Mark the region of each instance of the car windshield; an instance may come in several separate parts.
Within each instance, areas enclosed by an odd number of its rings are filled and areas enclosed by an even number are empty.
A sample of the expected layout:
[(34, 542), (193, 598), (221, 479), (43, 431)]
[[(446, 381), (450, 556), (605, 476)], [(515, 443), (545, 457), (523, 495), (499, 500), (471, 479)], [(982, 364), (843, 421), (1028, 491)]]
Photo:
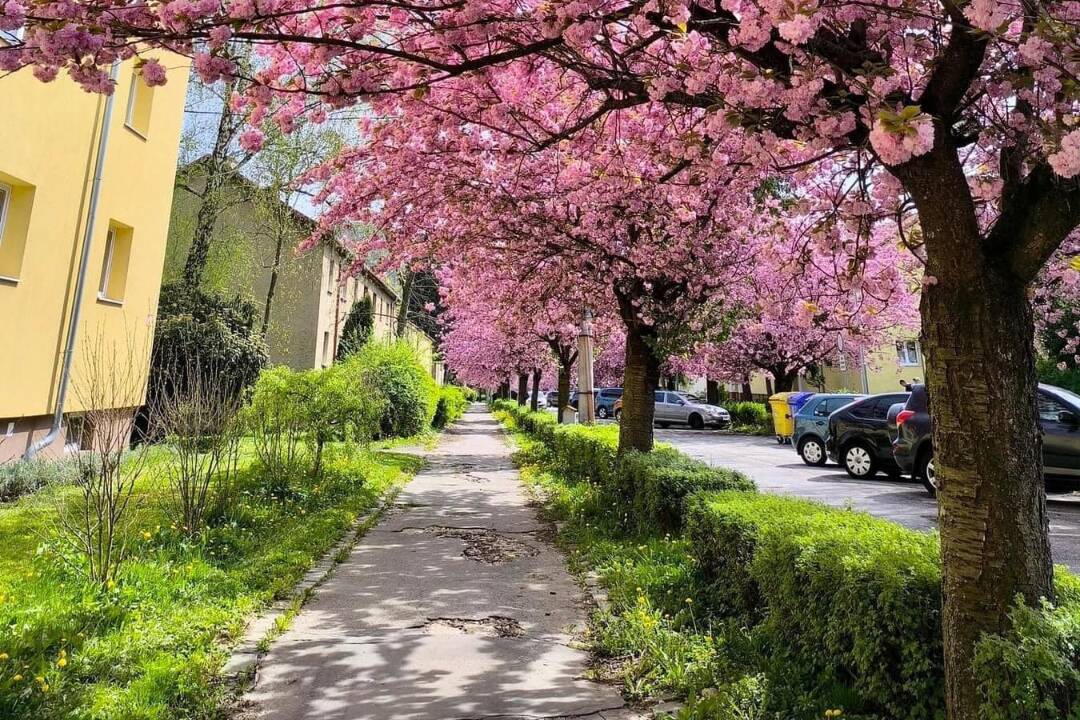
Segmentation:
[(686, 393), (673, 393), (677, 396), (686, 401), (690, 403), (701, 404), (703, 403), (702, 399), (694, 395)]
[(1072, 402), (1078, 406), (1080, 406), (1080, 395), (1061, 387), (1053, 386), (1053, 393), (1062, 397)]

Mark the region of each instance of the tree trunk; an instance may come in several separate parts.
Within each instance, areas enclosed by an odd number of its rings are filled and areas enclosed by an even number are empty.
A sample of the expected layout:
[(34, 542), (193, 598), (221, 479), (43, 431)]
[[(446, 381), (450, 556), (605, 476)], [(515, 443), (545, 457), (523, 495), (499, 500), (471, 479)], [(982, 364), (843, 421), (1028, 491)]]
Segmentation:
[(569, 405), (570, 393), (571, 376), (573, 369), (573, 361), (564, 363), (560, 361), (558, 373), (558, 406), (557, 410), (559, 423), (563, 423), (563, 408)]
[(397, 317), (395, 335), (399, 338), (404, 336), (408, 323), (408, 315), (415, 275), (412, 270), (406, 270), (404, 274), (402, 286), (402, 293)]
[(950, 720), (976, 720), (980, 698), (971, 668), (975, 645), (982, 634), (1000, 632), (1008, 626), (1007, 614), (1017, 594), (1030, 603), (1053, 597), (1052, 568), (1036, 400), (1037, 382), (1034, 369), (1033, 318), (1025, 287), (1004, 258), (984, 243), (960, 165), (954, 154), (935, 152), (912, 167), (904, 179), (917, 204), (927, 254), (926, 285), (920, 307), (933, 432), (935, 474), (940, 484), (939, 517), (943, 567), (943, 622), (947, 713)]
[(768, 394), (784, 392), (790, 392), (796, 388), (797, 373), (781, 368), (775, 368), (770, 371), (773, 376), (772, 386), (771, 390), (767, 390)]
[(222, 209), (221, 191), (231, 170), (228, 166), (229, 147), (240, 123), (231, 110), (228, 99), (238, 87), (239, 79), (233, 78), (226, 81), (225, 98), (218, 124), (213, 148), (204, 166), (205, 174), (205, 185), (196, 219), (196, 223), (183, 274), (183, 283), (195, 289), (200, 285), (207, 262), (216, 223)]
[(283, 227), (276, 228), (277, 239), (275, 249), (275, 254), (268, 285), (260, 334), (265, 338), (270, 322), (272, 306), (276, 291), (284, 242), (285, 231)]
[(534, 412), (538, 410), (538, 401), (540, 380), (542, 371), (539, 369), (534, 369), (532, 375), (532, 388), (530, 402), (530, 409)]
[(518, 387), (516, 400), (519, 405), (523, 406), (527, 403), (525, 399), (527, 394), (529, 375), (526, 373), (520, 373), (518, 376)]
[(706, 401), (710, 404), (718, 404), (721, 402), (720, 395), (720, 384), (715, 380), (706, 378)]
[(752, 389), (750, 379), (748, 375), (743, 377), (741, 392), (743, 401), (752, 401)]
[(654, 431), (655, 392), (660, 380), (660, 363), (649, 341), (653, 339), (649, 328), (644, 328), (638, 323), (626, 323), (625, 364), (618, 453), (630, 450), (649, 452), (653, 449)]
[(496, 398), (501, 399), (510, 399), (510, 385), (508, 380), (501, 383), (496, 393)]

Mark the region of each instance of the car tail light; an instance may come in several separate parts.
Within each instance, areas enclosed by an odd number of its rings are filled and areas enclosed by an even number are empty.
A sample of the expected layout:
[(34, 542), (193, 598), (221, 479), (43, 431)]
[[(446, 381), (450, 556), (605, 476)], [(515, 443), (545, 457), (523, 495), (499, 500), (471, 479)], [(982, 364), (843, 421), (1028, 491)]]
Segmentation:
[(897, 427), (902, 426), (906, 421), (910, 419), (915, 415), (915, 411), (906, 409), (899, 412), (896, 417), (896, 421)]

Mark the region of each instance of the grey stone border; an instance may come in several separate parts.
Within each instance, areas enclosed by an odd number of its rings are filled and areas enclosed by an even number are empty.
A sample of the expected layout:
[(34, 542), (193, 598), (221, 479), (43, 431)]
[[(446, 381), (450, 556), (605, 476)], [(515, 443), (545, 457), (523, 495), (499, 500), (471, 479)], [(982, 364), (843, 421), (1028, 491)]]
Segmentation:
[(219, 672), (219, 677), (238, 694), (252, 687), (255, 683), (259, 662), (268, 650), (268, 644), (284, 630), (291, 619), (315, 592), (329, 577), (338, 564), (344, 561), (359, 542), (393, 504), (406, 482), (388, 491), (381, 502), (356, 520), (351, 529), (314, 564), (286, 596), (275, 601), (261, 614), (248, 623), (242, 638), (233, 648), (230, 656)]

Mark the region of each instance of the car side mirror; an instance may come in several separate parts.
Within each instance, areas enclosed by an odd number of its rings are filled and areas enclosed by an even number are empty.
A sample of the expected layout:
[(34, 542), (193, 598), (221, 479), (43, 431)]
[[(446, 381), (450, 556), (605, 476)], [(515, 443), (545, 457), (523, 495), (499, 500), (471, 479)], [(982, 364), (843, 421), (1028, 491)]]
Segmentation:
[(1061, 424), (1075, 427), (1080, 423), (1080, 419), (1078, 419), (1077, 415), (1071, 411), (1067, 410), (1059, 411), (1058, 422)]

